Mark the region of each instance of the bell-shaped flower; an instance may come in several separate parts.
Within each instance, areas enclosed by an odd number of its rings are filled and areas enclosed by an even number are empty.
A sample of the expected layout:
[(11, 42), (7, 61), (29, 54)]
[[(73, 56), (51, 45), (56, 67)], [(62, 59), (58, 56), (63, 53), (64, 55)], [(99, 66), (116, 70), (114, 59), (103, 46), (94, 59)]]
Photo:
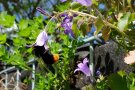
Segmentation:
[(92, 1), (90, 0), (74, 0), (74, 2), (77, 2), (84, 6), (91, 6), (92, 5)]
[(74, 73), (78, 71), (84, 72), (83, 73), (87, 76), (91, 76), (91, 72), (88, 66), (89, 61), (88, 60), (86, 57), (83, 61), (83, 63), (79, 63), (77, 66), (79, 67), (76, 69), (75, 69)]
[(44, 31), (42, 31), (38, 36), (35, 43), (35, 46), (42, 46), (46, 45), (47, 39), (48, 41), (48, 36), (46, 32)]

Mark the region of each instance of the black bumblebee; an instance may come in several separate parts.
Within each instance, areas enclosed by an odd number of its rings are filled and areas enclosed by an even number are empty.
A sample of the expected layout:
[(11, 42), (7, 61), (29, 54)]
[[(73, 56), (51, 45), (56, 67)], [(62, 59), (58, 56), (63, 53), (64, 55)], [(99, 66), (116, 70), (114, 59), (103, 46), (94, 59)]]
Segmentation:
[(34, 53), (37, 57), (41, 57), (45, 64), (52, 64), (58, 61), (59, 59), (59, 54), (52, 54), (49, 49), (47, 51), (44, 46), (34, 46), (34, 50), (33, 48)]

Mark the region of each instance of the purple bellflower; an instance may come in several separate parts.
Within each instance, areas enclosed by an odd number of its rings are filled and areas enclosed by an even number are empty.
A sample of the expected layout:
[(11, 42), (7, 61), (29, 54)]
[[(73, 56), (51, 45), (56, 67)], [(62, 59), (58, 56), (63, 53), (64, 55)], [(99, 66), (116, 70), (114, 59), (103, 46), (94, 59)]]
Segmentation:
[(77, 66), (79, 67), (76, 69), (75, 69), (74, 73), (78, 71), (84, 72), (83, 73), (87, 76), (91, 76), (91, 72), (88, 66), (88, 62), (89, 62), (87, 58), (86, 57), (83, 61), (83, 63), (79, 63)]
[(69, 35), (74, 38), (74, 35), (72, 29), (72, 25), (73, 23), (72, 22), (73, 16), (69, 16), (68, 14), (63, 14), (60, 16), (65, 18), (63, 20), (61, 24), (61, 25), (64, 29), (64, 33), (68, 35)]
[(35, 43), (35, 46), (42, 46), (46, 45), (47, 39), (48, 41), (48, 36), (46, 32), (44, 31), (42, 31), (38, 36)]

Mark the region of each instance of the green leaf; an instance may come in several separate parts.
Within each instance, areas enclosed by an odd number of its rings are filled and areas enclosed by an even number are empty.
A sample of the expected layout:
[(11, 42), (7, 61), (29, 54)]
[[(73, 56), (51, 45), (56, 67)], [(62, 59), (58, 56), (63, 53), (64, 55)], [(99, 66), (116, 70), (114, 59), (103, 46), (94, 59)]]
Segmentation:
[(129, 86), (130, 90), (135, 90), (135, 75), (132, 71), (128, 76), (128, 78), (127, 79), (131, 82), (127, 84), (131, 85), (130, 86), (130, 88)]
[(68, 1), (66, 2), (65, 2), (56, 6), (56, 10), (61, 11), (61, 12), (67, 10), (70, 6), (70, 2)]
[(79, 31), (77, 27), (77, 24), (75, 23), (73, 23), (72, 28), (74, 34), (76, 38), (77, 37), (79, 36)]
[(97, 35), (102, 29), (104, 25), (104, 23), (102, 19), (100, 18), (102, 17), (99, 17), (95, 24), (96, 30), (95, 35)]
[(78, 26), (77, 21), (78, 21), (77, 18), (74, 18), (73, 25), (72, 26), (72, 30), (76, 38), (77, 37), (81, 35), (79, 28), (78, 30)]
[(12, 65), (16, 65), (23, 69), (28, 69), (29, 68), (24, 61), (22, 55), (19, 53), (18, 53), (11, 55), (11, 56), (9, 60), (7, 60), (7, 63)]
[(5, 50), (4, 46), (0, 46), (0, 57), (4, 55), (5, 54)]
[(30, 27), (20, 30), (19, 35), (25, 37), (29, 37), (29, 36), (31, 32), (31, 27)]
[(128, 20), (129, 24), (130, 22), (135, 20), (135, 14), (133, 13), (131, 13), (129, 19)]
[(0, 25), (4, 26), (5, 27), (9, 27), (13, 26), (15, 18), (14, 16), (7, 15), (7, 13), (6, 12), (2, 12), (0, 15)]
[(26, 40), (24, 38), (18, 37), (16, 38), (14, 38), (13, 41), (15, 46), (17, 46), (22, 47), (20, 46), (26, 45)]
[[(80, 25), (80, 29), (78, 30), (81, 30), (84, 36), (87, 34), (88, 30), (87, 29), (88, 25), (84, 22)], [(90, 31), (90, 30), (89, 29), (89, 31)]]
[(96, 0), (92, 0), (92, 3), (96, 5), (98, 5), (98, 1)]
[(121, 70), (121, 71), (118, 72), (118, 74), (122, 77), (123, 77), (127, 74), (125, 72)]
[(6, 36), (7, 38), (6, 34), (2, 34), (4, 35), (0, 34), (0, 44), (4, 44), (6, 41)]
[(83, 6), (79, 3), (77, 2), (72, 2), (70, 6), (73, 10), (77, 10)]
[(135, 86), (131, 87), (130, 86), (130, 90), (135, 90)]
[(46, 29), (47, 32), (52, 34), (53, 33), (54, 33), (57, 25), (55, 21), (51, 21), (47, 23), (47, 31)]
[(122, 76), (116, 73), (111, 75), (108, 77), (108, 82), (109, 86), (111, 89), (112, 90), (128, 90), (127, 85), (126, 77), (122, 77)]
[(126, 30), (127, 30), (128, 21), (131, 14), (132, 13), (127, 13), (123, 15), (118, 22), (118, 25), (117, 25), (120, 31), (122, 32)]
[(22, 30), (27, 28), (28, 26), (28, 20), (24, 20), (22, 19), (19, 24), (19, 29)]
[(125, 31), (126, 35), (128, 35), (128, 39), (133, 43), (135, 44), (135, 38), (134, 40), (135, 36), (135, 31), (134, 30), (128, 31), (129, 30)]

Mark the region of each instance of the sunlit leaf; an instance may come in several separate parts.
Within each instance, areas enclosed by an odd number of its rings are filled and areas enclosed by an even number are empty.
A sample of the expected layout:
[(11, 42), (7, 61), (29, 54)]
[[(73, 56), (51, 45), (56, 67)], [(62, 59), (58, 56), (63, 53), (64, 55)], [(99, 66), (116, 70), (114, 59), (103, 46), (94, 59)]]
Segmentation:
[(128, 22), (129, 16), (130, 18), (130, 13), (127, 13), (123, 15), (118, 22), (118, 25), (117, 25), (120, 31), (122, 32), (127, 29)]
[(118, 74), (122, 77), (123, 77), (127, 74), (123, 71), (119, 71)]
[(92, 3), (96, 5), (98, 4), (98, 1), (96, 0), (92, 0)]
[(6, 12), (2, 12), (0, 15), (0, 25), (4, 26), (5, 27), (9, 27), (13, 26), (15, 18), (14, 16), (7, 15)]
[(133, 87), (130, 87), (130, 90), (135, 90), (135, 86), (131, 86)]
[(29, 27), (24, 29), (23, 29), (19, 31), (19, 35), (25, 37), (29, 37), (29, 36), (31, 32), (31, 27)]
[(19, 46), (20, 47), (24, 45), (26, 45), (26, 40), (20, 37), (16, 38), (14, 38), (13, 41), (15, 46)]
[(5, 34), (0, 34), (0, 44), (4, 44), (6, 41), (6, 39), (7, 35)]
[(127, 0), (128, 5), (131, 5), (131, 0)]
[(28, 69), (28, 65), (27, 67), (25, 60), (24, 62), (22, 55), (19, 53), (12, 55), (9, 60), (7, 60), (8, 65), (9, 64), (16, 65), (23, 69)]
[(22, 30), (28, 27), (28, 20), (21, 20), (19, 24), (19, 29)]

